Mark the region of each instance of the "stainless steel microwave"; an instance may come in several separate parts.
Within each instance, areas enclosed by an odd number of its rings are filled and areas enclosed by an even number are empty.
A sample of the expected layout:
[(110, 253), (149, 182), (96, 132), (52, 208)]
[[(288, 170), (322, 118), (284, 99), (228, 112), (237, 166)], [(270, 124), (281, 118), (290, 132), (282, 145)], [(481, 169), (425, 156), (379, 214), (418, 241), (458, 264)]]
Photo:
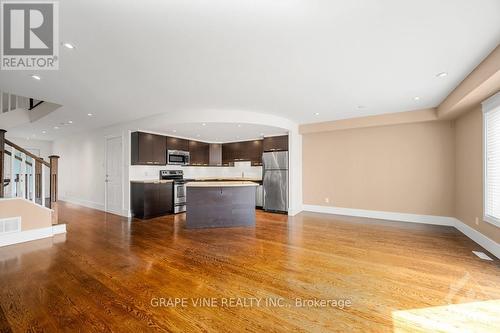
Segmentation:
[(168, 150), (167, 153), (167, 164), (174, 165), (189, 165), (190, 161), (190, 154), (188, 151), (172, 150)]

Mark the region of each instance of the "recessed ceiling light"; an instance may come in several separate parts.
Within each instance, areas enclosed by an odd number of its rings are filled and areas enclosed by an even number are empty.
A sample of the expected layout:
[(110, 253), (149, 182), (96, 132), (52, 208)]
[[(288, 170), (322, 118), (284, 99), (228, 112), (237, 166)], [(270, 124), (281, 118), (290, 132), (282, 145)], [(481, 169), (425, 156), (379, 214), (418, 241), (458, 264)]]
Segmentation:
[(420, 99), (420, 97), (419, 96), (415, 96), (414, 99), (415, 101), (419, 101)]
[(73, 122), (74, 121), (70, 120), (69, 119), (68, 124), (73, 124)]
[(47, 133), (44, 129), (42, 132), (42, 134), (46, 134)]
[(177, 131), (174, 129), (171, 131), (175, 133)]
[(36, 80), (41, 80), (41, 77), (38, 75), (35, 74), (31, 75), (31, 79), (32, 78)]
[(437, 74), (436, 73), (436, 77), (440, 78), (445, 77), (449, 74), (446, 72), (441, 72)]
[(57, 130), (60, 128), (58, 126), (54, 126), (54, 129)]
[(321, 114), (319, 112), (315, 112), (314, 114), (315, 116), (319, 116)]
[(67, 48), (68, 49), (74, 49), (75, 47), (73, 44), (69, 43), (65, 42), (67, 43), (63, 43), (63, 46)]
[(240, 127), (243, 125), (239, 124), (236, 126)]
[(202, 126), (206, 126), (206, 123), (202, 123)]
[(92, 117), (94, 115), (91, 113), (86, 114), (90, 117)]

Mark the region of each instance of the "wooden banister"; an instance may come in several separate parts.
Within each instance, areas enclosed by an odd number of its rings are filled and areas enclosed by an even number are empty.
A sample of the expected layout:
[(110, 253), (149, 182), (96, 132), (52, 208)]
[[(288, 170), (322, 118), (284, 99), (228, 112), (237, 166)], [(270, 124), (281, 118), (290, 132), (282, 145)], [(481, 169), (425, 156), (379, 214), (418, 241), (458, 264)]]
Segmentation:
[[(50, 196), (49, 207), (55, 212), (52, 214), (53, 220), (53, 224), (57, 224), (58, 219), (57, 212), (58, 190), (58, 162), (59, 156), (49, 156), (50, 161), (48, 162), (30, 152), (5, 138), (5, 130), (0, 129), (0, 198), (5, 197), (5, 187), (3, 186), (5, 181), (5, 156), (9, 156), (22, 162), (22, 166), (28, 165), (32, 167), (32, 171), (31, 173), (33, 182), (30, 188), (28, 188), (28, 174), (25, 174), (25, 184), (23, 190), (27, 198), (30, 189), (32, 192), (32, 199), (35, 203), (39, 197), (41, 201), (40, 204), (45, 207), (44, 178), (44, 173), (43, 166), (50, 168)], [(18, 151), (33, 159), (30, 163), (23, 157), (15, 156), (17, 155), (12, 152)], [(17, 181), (10, 179), (11, 186), (14, 186)], [(14, 150), (11, 152), (5, 149), (8, 145)], [(10, 178), (14, 178), (13, 174)]]
[(37, 161), (46, 166), (50, 168), (50, 164), (34, 154), (19, 146), (6, 139), (4, 139), (6, 145), (7, 145), (13, 148), (17, 151), (19, 151), (30, 157), (36, 161)]
[(5, 153), (4, 155), (5, 149), (5, 136), (6, 130), (0, 129), (0, 198), (3, 198), (5, 193), (4, 190), (5, 170), (4, 164), (5, 158)]

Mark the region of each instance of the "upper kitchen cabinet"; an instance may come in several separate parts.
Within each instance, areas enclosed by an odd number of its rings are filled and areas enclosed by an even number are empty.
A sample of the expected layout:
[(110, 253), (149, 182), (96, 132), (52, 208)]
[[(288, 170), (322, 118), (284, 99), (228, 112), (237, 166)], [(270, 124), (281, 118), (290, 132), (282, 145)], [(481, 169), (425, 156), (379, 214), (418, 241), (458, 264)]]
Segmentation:
[(252, 140), (254, 141), (249, 141), (246, 143), (247, 147), (249, 153), (248, 156), (253, 166), (257, 166), (262, 165), (263, 142), (263, 140)]
[(209, 147), (209, 165), (214, 166), (221, 166), (222, 164), (222, 144), (212, 143), (211, 143)]
[(236, 162), (243, 161), (250, 161), (252, 165), (262, 165), (262, 140), (251, 140), (253, 141), (236, 142), (223, 144), (222, 149), (222, 165), (232, 165)]
[(209, 155), (210, 153), (210, 144), (202, 142), (191, 140), (189, 142), (190, 164), (193, 165), (209, 165), (210, 161)]
[(133, 132), (131, 135), (131, 165), (166, 165), (166, 141), (164, 136), (141, 132)]
[(167, 150), (189, 151), (189, 140), (178, 138), (172, 137), (168, 137), (167, 136), (166, 141)]
[(268, 137), (264, 138), (263, 143), (263, 151), (265, 152), (280, 151), (288, 151), (288, 135), (283, 135), (285, 136), (278, 136)]

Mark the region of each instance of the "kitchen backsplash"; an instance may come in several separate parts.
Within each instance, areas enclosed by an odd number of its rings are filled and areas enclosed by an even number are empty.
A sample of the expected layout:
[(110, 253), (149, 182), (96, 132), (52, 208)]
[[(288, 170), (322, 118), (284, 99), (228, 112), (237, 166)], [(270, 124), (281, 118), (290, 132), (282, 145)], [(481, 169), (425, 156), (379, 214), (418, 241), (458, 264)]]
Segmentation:
[(240, 176), (262, 179), (262, 166), (251, 166), (251, 162), (235, 162), (235, 166), (231, 167), (186, 167), (170, 165), (164, 166), (139, 166), (135, 165), (130, 167), (129, 175), (131, 180), (149, 180), (158, 179), (160, 170), (184, 170), (184, 178), (222, 177), (242, 177)]

